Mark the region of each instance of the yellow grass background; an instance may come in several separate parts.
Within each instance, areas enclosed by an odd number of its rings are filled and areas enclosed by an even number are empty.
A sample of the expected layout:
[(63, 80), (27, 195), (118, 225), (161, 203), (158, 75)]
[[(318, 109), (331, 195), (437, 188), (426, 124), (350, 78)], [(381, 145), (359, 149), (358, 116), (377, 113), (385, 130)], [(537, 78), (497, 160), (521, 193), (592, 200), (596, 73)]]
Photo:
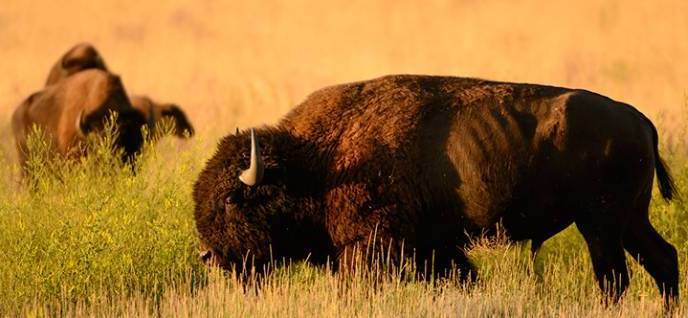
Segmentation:
[(0, 7), (0, 127), (7, 150), (10, 112), (24, 98), (41, 87), (52, 64), (75, 43), (85, 41), (95, 44), (112, 70), (121, 75), (130, 94), (147, 94), (162, 101), (175, 101), (185, 108), (201, 133), (216, 137), (235, 128), (274, 122), (312, 91), (326, 85), (365, 79), (391, 73), (416, 73), (482, 77), (497, 80), (541, 83), (589, 89), (632, 104), (667, 128), (681, 122), (688, 86), (688, 0), (634, 1), (500, 1), (262, 1), (27, 1), (5, 0)]

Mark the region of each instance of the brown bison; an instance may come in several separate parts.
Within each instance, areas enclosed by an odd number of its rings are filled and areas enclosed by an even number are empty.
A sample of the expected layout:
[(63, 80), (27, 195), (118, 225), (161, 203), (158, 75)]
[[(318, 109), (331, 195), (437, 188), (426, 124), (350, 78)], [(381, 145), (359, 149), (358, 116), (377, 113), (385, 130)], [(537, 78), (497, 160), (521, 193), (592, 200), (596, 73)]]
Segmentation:
[(85, 140), (85, 136), (91, 132), (103, 130), (104, 120), (110, 116), (110, 111), (118, 114), (116, 126), (118, 131), (118, 137), (115, 144), (124, 150), (125, 159), (130, 159), (141, 147), (143, 140), (141, 129), (145, 123), (145, 119), (141, 113), (132, 107), (119, 77), (101, 70), (93, 69), (76, 73), (28, 97), (15, 111), (12, 118), (12, 125), (20, 161), (23, 166), (27, 158), (27, 138), (34, 124), (41, 129), (56, 153), (63, 155), (71, 156), (80, 154), (76, 149), (77, 144)]
[(144, 114), (147, 120), (147, 124), (150, 131), (154, 131), (156, 125), (160, 120), (169, 119), (175, 124), (174, 133), (177, 137), (184, 138), (193, 136), (194, 130), (186, 115), (179, 106), (169, 103), (163, 104), (154, 102), (150, 97), (137, 95), (131, 97), (132, 106)]
[(76, 45), (69, 50), (54, 64), (49, 73), (45, 86), (48, 86), (56, 83), (60, 80), (87, 69), (99, 69), (107, 72), (108, 70), (103, 59), (94, 46), (88, 43), (81, 43)]
[[(69, 50), (55, 63), (51, 69), (46, 82), (46, 86), (54, 84), (61, 80), (79, 72), (90, 69), (108, 70), (102, 57), (93, 45), (86, 43), (81, 43), (76, 45)], [(156, 103), (147, 96), (133, 96), (130, 98), (132, 106), (142, 112), (146, 118), (148, 128), (153, 131), (157, 122), (165, 118), (170, 118), (175, 124), (175, 135), (181, 138), (193, 136), (194, 130), (186, 115), (179, 106), (172, 104), (162, 104)]]
[[(407, 256), (415, 253), (419, 263), (433, 258), (436, 274), (455, 264), (464, 271), (474, 271), (463, 251), (472, 236), (492, 231), (499, 222), (511, 239), (542, 242), (575, 222), (587, 242), (598, 283), (616, 301), (629, 284), (624, 249), (637, 259), (654, 278), (666, 301), (678, 296), (678, 263), (676, 249), (661, 237), (649, 222), (648, 211), (655, 170), (663, 197), (670, 200), (676, 189), (657, 149), (657, 133), (651, 121), (633, 107), (588, 91), (538, 85), (505, 83), (468, 78), (398, 75), (326, 88), (312, 94), (276, 125), (225, 136), (194, 185), (195, 221), (205, 251), (202, 257), (216, 260), (222, 267), (241, 266), (245, 256), (259, 264), (284, 257), (322, 261), (329, 255), (341, 260), (356, 246), (366, 245), (373, 231), (380, 242), (396, 242)], [(400, 259), (402, 250), (391, 248), (392, 258)]]

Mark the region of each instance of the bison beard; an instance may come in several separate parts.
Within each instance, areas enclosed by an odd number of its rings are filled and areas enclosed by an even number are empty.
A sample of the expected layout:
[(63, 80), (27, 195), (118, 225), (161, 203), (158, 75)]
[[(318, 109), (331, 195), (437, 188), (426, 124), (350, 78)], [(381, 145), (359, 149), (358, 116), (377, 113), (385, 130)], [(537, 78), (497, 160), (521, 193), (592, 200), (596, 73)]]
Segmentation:
[(272, 259), (290, 258), (323, 261), (330, 257), (341, 261), (354, 246), (364, 247), (373, 231), (380, 242), (393, 242), (400, 247), (391, 249), (393, 259), (415, 254), (421, 269), (427, 260), (434, 257), (434, 273), (442, 273), (454, 263), (465, 273), (473, 270), (463, 251), (471, 236), (493, 229), (500, 221), (508, 236), (515, 240), (532, 240), (538, 244), (575, 222), (587, 242), (599, 286), (616, 301), (628, 285), (624, 248), (654, 277), (667, 303), (678, 294), (678, 262), (675, 248), (658, 235), (647, 218), (655, 168), (663, 197), (670, 199), (674, 191), (672, 180), (657, 151), (657, 134), (651, 122), (633, 107), (587, 91), (536, 85), (505, 83), (463, 78), (399, 75), (326, 88), (311, 95), (276, 126), (254, 130), (262, 152), (257, 154), (263, 165), (263, 179), (255, 185), (244, 184), (239, 177), (250, 161), (251, 137), (246, 131), (225, 137), (197, 180), (194, 191), (196, 225), (207, 257), (215, 259), (225, 268), (240, 264), (247, 255), (259, 265)]

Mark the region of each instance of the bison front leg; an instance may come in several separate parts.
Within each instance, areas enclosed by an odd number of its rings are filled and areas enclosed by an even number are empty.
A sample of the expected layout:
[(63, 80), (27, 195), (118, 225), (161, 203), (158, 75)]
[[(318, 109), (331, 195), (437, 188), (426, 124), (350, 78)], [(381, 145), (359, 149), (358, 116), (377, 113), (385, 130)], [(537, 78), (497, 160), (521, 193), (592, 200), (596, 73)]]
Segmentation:
[(396, 238), (388, 234), (375, 229), (371, 233), (368, 237), (362, 237), (350, 241), (342, 246), (339, 250), (337, 258), (337, 267), (340, 272), (351, 273), (361, 270), (374, 271), (384, 271), (390, 273), (397, 273), (403, 275), (413, 267), (406, 262), (413, 256), (413, 250), (409, 248), (404, 243), (403, 239)]
[(613, 302), (617, 302), (629, 284), (629, 277), (626, 266), (624, 250), (622, 243), (622, 232), (618, 225), (593, 219), (589, 214), (576, 220), (576, 225), (586, 241), (591, 257), (594, 271), (600, 288), (605, 296)]
[(338, 257), (338, 269), (342, 272), (351, 273), (362, 269), (375, 272), (382, 271), (386, 274), (397, 275), (403, 279), (408, 279), (412, 278), (429, 281), (434, 281), (456, 277), (461, 284), (469, 284), (477, 280), (477, 272), (475, 268), (470, 262), (463, 250), (455, 246), (448, 248), (437, 247), (433, 249), (428, 249), (406, 241), (402, 238), (396, 238), (377, 232), (375, 240), (363, 239), (348, 244), (340, 250)]
[(469, 284), (477, 280), (477, 271), (466, 255), (464, 250), (454, 245), (449, 245), (445, 246), (437, 246), (430, 248), (420, 248), (415, 257), (417, 272), (424, 278), (440, 279), (456, 277), (461, 284)]

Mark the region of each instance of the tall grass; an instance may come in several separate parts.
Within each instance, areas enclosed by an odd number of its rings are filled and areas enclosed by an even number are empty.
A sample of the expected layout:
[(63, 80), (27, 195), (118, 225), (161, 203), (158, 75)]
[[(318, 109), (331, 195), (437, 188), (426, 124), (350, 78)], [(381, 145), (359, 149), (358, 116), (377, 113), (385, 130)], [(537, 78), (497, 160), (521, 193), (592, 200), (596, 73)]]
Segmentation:
[[(0, 313), (7, 316), (23, 315), (34, 316), (248, 316), (372, 316), (379, 317), (456, 316), (479, 317), (506, 316), (654, 316), (662, 314), (661, 298), (651, 278), (629, 257), (632, 283), (620, 304), (606, 307), (602, 305), (585, 244), (573, 226), (547, 242), (535, 263), (531, 261), (527, 244), (513, 243), (500, 236), (477, 239), (468, 255), (478, 268), (480, 279), (474, 284), (462, 285), (455, 276), (439, 281), (429, 281), (411, 273), (416, 270), (407, 264), (390, 264), (383, 245), (374, 252), (375, 265), (367, 270), (343, 272), (285, 260), (274, 263), (267, 276), (250, 273), (242, 276), (208, 269), (197, 260), (198, 244), (193, 222), (191, 193), (192, 183), (213, 146), (207, 147), (204, 142), (181, 143), (171, 138), (154, 138), (158, 143), (147, 143), (133, 167), (113, 158), (112, 133), (99, 138), (91, 138), (85, 147), (88, 156), (77, 159), (63, 159), (48, 155), (48, 144), (37, 137), (31, 138), (32, 153), (26, 177), (18, 185), (8, 177), (0, 189), (0, 272)], [(688, 215), (684, 201), (666, 203), (656, 196), (652, 204), (653, 225), (679, 250), (682, 278), (688, 274), (688, 232), (685, 228)], [(688, 165), (680, 158), (674, 158), (672, 165), (681, 193), (687, 189)], [(682, 300), (674, 314), (685, 315), (688, 303)], [(3, 164), (0, 172), (8, 175), (19, 168)], [(685, 278), (679, 287), (685, 293), (687, 285)]]
[[(78, 159), (53, 158), (49, 152), (49, 145), (36, 133), (29, 143), (33, 151), (27, 165), (27, 173), (21, 185), (3, 184), (0, 192), (0, 244), (3, 248), (0, 258), (0, 312), (17, 309), (28, 302), (34, 301), (55, 300), (60, 305), (96, 296), (109, 297), (137, 292), (156, 298), (164, 289), (164, 285), (183, 277), (202, 278), (205, 274), (197, 260), (197, 239), (194, 231), (190, 191), (198, 165), (202, 162), (193, 156), (193, 148), (180, 156), (161, 156), (149, 143), (134, 168), (120, 162), (117, 155), (112, 153), (112, 135), (108, 134), (102, 138), (92, 138), (86, 147), (89, 155)], [(170, 149), (173, 144), (164, 142), (159, 147)]]
[[(434, 286), (422, 281), (402, 281), (392, 273), (349, 277), (305, 264), (282, 265), (266, 279), (249, 281), (260, 288), (246, 289), (236, 278), (208, 270), (196, 261), (197, 243), (192, 214), (191, 185), (218, 137), (236, 128), (274, 122), (312, 91), (327, 85), (395, 73), (443, 74), (586, 88), (635, 105), (654, 120), (669, 149), (665, 149), (681, 192), (688, 190), (688, 170), (685, 138), (687, 59), (688, 2), (681, 0), (637, 1), (459, 1), (336, 1), (168, 1), (164, 2), (71, 0), (67, 1), (4, 1), (0, 6), (0, 141), (0, 299), (0, 316), (32, 315), (125, 316), (512, 316), (658, 316), (661, 300), (650, 277), (630, 259), (633, 281), (620, 306), (601, 307), (586, 249), (574, 227), (546, 242), (534, 266), (528, 259), (526, 246), (501, 242), (478, 244), (469, 254), (479, 267), (481, 280), (469, 290), (450, 280)], [(101, 52), (112, 71), (121, 75), (128, 92), (181, 104), (196, 127), (197, 137), (188, 143), (164, 137), (156, 146), (148, 145), (135, 170), (112, 161), (105, 139), (83, 160), (53, 162), (37, 154), (33, 166), (33, 182), (20, 181), (9, 121), (13, 109), (22, 99), (41, 88), (50, 67), (65, 50), (80, 41), (91, 41)], [(687, 275), (686, 202), (666, 203), (655, 197), (650, 214), (660, 233), (679, 249), (681, 278)], [(681, 302), (678, 314), (686, 313), (686, 302)]]

